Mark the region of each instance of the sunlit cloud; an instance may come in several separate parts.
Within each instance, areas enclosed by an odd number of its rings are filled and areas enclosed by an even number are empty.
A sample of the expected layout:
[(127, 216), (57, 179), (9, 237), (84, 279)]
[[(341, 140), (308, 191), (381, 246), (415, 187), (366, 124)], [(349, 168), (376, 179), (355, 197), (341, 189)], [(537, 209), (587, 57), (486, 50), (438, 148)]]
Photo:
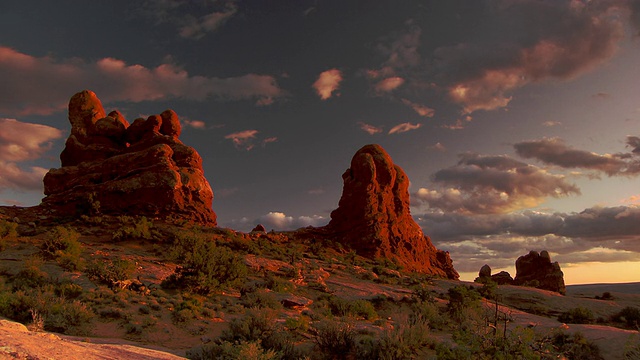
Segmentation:
[(297, 217), (286, 215), (284, 212), (273, 211), (252, 220), (246, 217), (239, 219), (235, 219), (227, 222), (221, 225), (243, 231), (250, 231), (256, 224), (261, 224), (268, 230), (272, 229), (278, 231), (296, 230), (296, 229), (309, 226), (317, 227), (326, 225), (329, 221), (329, 219), (320, 215), (302, 216)]
[(431, 149), (435, 151), (442, 152), (446, 152), (447, 149), (446, 148), (442, 143), (438, 142), (434, 145), (429, 147), (429, 149)]
[(338, 89), (340, 84), (343, 79), (341, 71), (337, 69), (332, 69), (323, 72), (319, 75), (318, 79), (314, 82), (313, 87), (322, 100), (326, 100), (332, 97)]
[(403, 104), (404, 104), (411, 107), (418, 115), (425, 117), (433, 117), (435, 114), (435, 110), (427, 106), (412, 102), (406, 99), (402, 99)]
[(198, 18), (191, 17), (186, 20), (187, 23), (179, 29), (179, 35), (185, 38), (200, 39), (209, 32), (213, 32), (221, 26), (236, 13), (237, 9), (232, 6), (224, 11), (211, 13)]
[(366, 132), (370, 135), (374, 135), (375, 134), (380, 133), (383, 131), (382, 128), (378, 127), (368, 124), (361, 122), (357, 123), (360, 125), (360, 129)]
[(376, 92), (381, 93), (386, 92), (390, 92), (396, 89), (402, 85), (405, 81), (403, 78), (395, 76), (396, 77), (390, 77), (383, 80), (377, 83), (374, 88)]
[(278, 140), (278, 138), (276, 137), (270, 137), (263, 139), (262, 142), (261, 141), (263, 147), (270, 143), (277, 142)]
[(191, 127), (195, 129), (205, 129), (206, 127), (206, 123), (203, 121), (199, 120), (195, 120), (181, 119), (181, 120), (185, 126)]
[(47, 115), (66, 109), (69, 95), (88, 88), (96, 92), (104, 103), (119, 101), (137, 102), (162, 100), (179, 98), (197, 101), (202, 101), (210, 98), (225, 101), (252, 99), (257, 101), (285, 96), (284, 91), (279, 88), (275, 78), (268, 75), (248, 74), (236, 77), (224, 78), (192, 76), (178, 66), (167, 63), (151, 68), (136, 64), (130, 65), (121, 60), (113, 58), (103, 58), (93, 62), (87, 62), (79, 58), (61, 60), (50, 57), (36, 57), (5, 47), (0, 47), (0, 77), (5, 85), (0, 88), (0, 112), (13, 115), (25, 115), (30, 114)]
[(507, 212), (531, 208), (539, 205), (548, 197), (556, 198), (580, 194), (580, 190), (576, 185), (568, 183), (563, 176), (551, 174), (540, 168), (519, 161), (504, 155), (500, 156), (489, 156), (472, 153), (460, 154), (461, 160), (454, 166), (437, 171), (433, 176), (434, 188), (421, 187), (415, 194), (418, 201), (423, 203), (434, 209), (438, 209), (445, 212), (453, 212), (467, 214), (507, 213)]
[(253, 141), (258, 133), (258, 130), (245, 130), (239, 132), (228, 134), (223, 138), (231, 140), (236, 147), (241, 149), (250, 150), (254, 147)]
[(406, 132), (420, 128), (423, 125), (419, 123), (413, 124), (406, 122), (408, 123), (403, 123), (395, 126), (389, 130), (388, 134), (397, 134)]

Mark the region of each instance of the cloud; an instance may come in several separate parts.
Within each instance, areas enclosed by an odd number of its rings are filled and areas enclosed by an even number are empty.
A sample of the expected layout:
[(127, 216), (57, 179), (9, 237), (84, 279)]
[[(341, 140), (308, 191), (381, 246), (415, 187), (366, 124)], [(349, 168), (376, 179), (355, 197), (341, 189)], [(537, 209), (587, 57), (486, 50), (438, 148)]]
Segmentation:
[(255, 225), (260, 224), (264, 225), (267, 230), (274, 229), (272, 230), (280, 231), (295, 230), (303, 227), (312, 226), (317, 227), (326, 225), (328, 223), (329, 219), (319, 215), (303, 216), (293, 217), (277, 211), (272, 211), (253, 220), (245, 217), (238, 220), (232, 220), (223, 225), (242, 231), (250, 231)]
[[(629, 15), (629, 2), (618, 1), (589, 2), (581, 6), (573, 6), (577, 2), (569, 1), (544, 2), (525, 0), (514, 2), (484, 2), (484, 18), (492, 20), (484, 22), (479, 20), (474, 23), (477, 30), (474, 43), (461, 42), (451, 46), (442, 46), (434, 51), (433, 73), (447, 89), (451, 99), (462, 106), (465, 113), (471, 113), (480, 110), (493, 110), (506, 107), (512, 99), (511, 92), (528, 84), (556, 80), (569, 80), (577, 77), (604, 63), (616, 53), (617, 45), (624, 37), (624, 27)], [(530, 19), (537, 19), (537, 26), (521, 26)], [(501, 29), (500, 34), (491, 29)]]
[(61, 138), (64, 134), (61, 130), (45, 125), (21, 122), (13, 119), (0, 118), (0, 158), (0, 191), (7, 189), (24, 190), (42, 190), (42, 179), (48, 170), (41, 167), (29, 166), (27, 171), (17, 164), (39, 158), (51, 148), (54, 140)]
[(332, 97), (334, 92), (338, 90), (340, 84), (343, 79), (341, 71), (337, 69), (333, 69), (322, 72), (319, 76), (318, 79), (314, 82), (313, 87), (322, 100), (326, 100)]
[(462, 120), (458, 118), (454, 124), (448, 124), (450, 125), (445, 124), (441, 125), (441, 127), (446, 129), (453, 130), (461, 130), (465, 128), (465, 127)]
[(141, 65), (128, 65), (124, 61), (112, 58), (104, 58), (91, 63), (80, 59), (57, 60), (51, 57), (34, 57), (6, 47), (0, 47), (0, 76), (3, 80), (3, 85), (0, 89), (0, 113), (12, 115), (26, 115), (30, 114), (47, 115), (65, 109), (70, 95), (81, 89), (88, 88), (96, 92), (104, 103), (119, 101), (137, 102), (162, 100), (179, 98), (188, 100), (201, 101), (211, 98), (223, 101), (253, 99), (257, 101), (285, 96), (284, 91), (280, 89), (274, 77), (268, 75), (248, 74), (236, 77), (226, 78), (191, 76), (184, 70), (174, 65), (166, 63), (153, 68), (148, 68)]
[(199, 120), (195, 120), (181, 119), (184, 125), (197, 129), (205, 129), (206, 127), (206, 123), (203, 121)]
[(371, 135), (373, 135), (382, 132), (382, 128), (378, 127), (368, 124), (361, 122), (357, 123), (359, 124), (361, 129)]
[(457, 165), (436, 172), (433, 177), (435, 188), (420, 188), (416, 194), (418, 200), (432, 208), (447, 212), (452, 212), (465, 214), (496, 213), (502, 213), (534, 207), (540, 204), (548, 197), (556, 198), (580, 193), (579, 187), (567, 182), (563, 176), (551, 174), (540, 168), (516, 160), (505, 155), (499, 156), (488, 156), (471, 153), (460, 154), (461, 159)]
[(413, 124), (406, 122), (408, 123), (403, 123), (395, 126), (389, 130), (388, 134), (391, 134), (402, 133), (420, 128), (423, 125), (419, 123)]
[(390, 77), (383, 80), (377, 83), (374, 88), (376, 92), (381, 93), (386, 92), (390, 92), (396, 89), (402, 85), (405, 81), (404, 79), (400, 77), (394, 76), (395, 77)]
[(447, 149), (446, 148), (442, 143), (438, 142), (434, 145), (429, 147), (431, 149), (440, 152), (446, 152)]
[(433, 212), (417, 215), (416, 220), (436, 243), (438, 247), (451, 251), (459, 271), (476, 271), (485, 263), (490, 263), (492, 267), (512, 266), (516, 258), (533, 249), (541, 250), (546, 249), (555, 253), (556, 260), (575, 263), (584, 262), (640, 261), (640, 206), (620, 206), (618, 207), (592, 207), (578, 213), (548, 213), (532, 211), (504, 214), (468, 214)]
[(561, 125), (563, 123), (556, 121), (546, 121), (542, 123), (543, 126), (548, 127), (552, 127)]
[(233, 6), (225, 10), (218, 12), (214, 12), (198, 18), (189, 17), (186, 24), (179, 29), (179, 35), (185, 38), (200, 39), (209, 32), (213, 32), (221, 26), (236, 13), (237, 9)]
[(628, 146), (633, 148), (631, 153), (604, 154), (602, 155), (588, 151), (575, 149), (565, 144), (563, 140), (558, 138), (545, 138), (538, 140), (525, 141), (514, 144), (514, 148), (517, 154), (522, 157), (536, 159), (546, 164), (558, 166), (562, 168), (580, 168), (602, 172), (610, 176), (622, 175), (633, 176), (640, 174), (640, 161), (637, 157), (640, 153), (637, 146), (640, 145), (640, 138), (633, 136), (629, 136), (626, 141)]
[(248, 151), (254, 147), (253, 141), (258, 133), (258, 130), (246, 130), (242, 131), (229, 134), (223, 138), (231, 140), (236, 148), (244, 149)]
[(263, 147), (270, 143), (277, 142), (278, 140), (278, 138), (276, 137), (270, 137), (263, 139), (262, 142), (261, 141)]
[(409, 106), (417, 113), (421, 116), (424, 117), (433, 117), (435, 114), (435, 110), (427, 106), (415, 103), (410, 101), (406, 99), (402, 99), (403, 104)]

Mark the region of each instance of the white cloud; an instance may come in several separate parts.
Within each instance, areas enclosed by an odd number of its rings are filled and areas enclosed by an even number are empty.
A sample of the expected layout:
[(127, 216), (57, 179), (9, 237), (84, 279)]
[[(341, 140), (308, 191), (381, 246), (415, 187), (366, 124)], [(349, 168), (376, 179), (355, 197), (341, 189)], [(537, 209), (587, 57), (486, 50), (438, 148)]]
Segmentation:
[(425, 105), (420, 104), (412, 102), (406, 99), (402, 99), (403, 104), (404, 104), (411, 107), (418, 114), (423, 117), (433, 117), (435, 114), (435, 110)]
[(266, 229), (283, 230), (294, 230), (302, 227), (313, 226), (315, 227), (325, 225), (329, 220), (319, 215), (292, 217), (280, 212), (269, 212), (269, 213), (258, 218), (258, 222), (264, 225)]
[(340, 84), (343, 79), (342, 74), (339, 69), (333, 69), (322, 72), (319, 76), (315, 83), (314, 81), (313, 87), (322, 100), (326, 100), (332, 97), (334, 92), (338, 90)]
[(109, 58), (100, 59), (95, 62), (86, 62), (81, 59), (58, 60), (51, 57), (34, 57), (6, 47), (0, 47), (0, 76), (3, 80), (3, 85), (0, 89), (0, 112), (15, 115), (37, 114), (46, 115), (65, 109), (71, 95), (83, 89), (90, 89), (97, 93), (104, 103), (119, 101), (138, 102), (178, 98), (199, 101), (212, 98), (224, 101), (254, 99), (262, 105), (266, 105), (274, 99), (286, 95), (278, 86), (275, 78), (268, 75), (250, 74), (229, 78), (191, 76), (184, 70), (174, 65), (166, 63), (151, 69), (138, 64), (130, 65), (119, 59)]
[(412, 124), (408, 122), (407, 123), (403, 123), (396, 126), (389, 130), (388, 134), (402, 133), (420, 128), (423, 125), (419, 123), (413, 124)]

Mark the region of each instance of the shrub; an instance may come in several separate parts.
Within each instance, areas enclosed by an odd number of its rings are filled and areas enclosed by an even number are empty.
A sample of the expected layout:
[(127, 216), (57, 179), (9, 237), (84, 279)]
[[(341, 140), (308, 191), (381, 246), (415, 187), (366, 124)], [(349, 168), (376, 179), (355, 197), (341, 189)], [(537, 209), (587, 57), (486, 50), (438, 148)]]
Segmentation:
[(119, 258), (114, 260), (106, 259), (108, 260), (98, 260), (96, 259), (88, 263), (85, 272), (89, 277), (106, 284), (112, 286), (118, 281), (122, 281), (130, 279), (136, 268), (135, 263), (128, 260)]
[(356, 334), (352, 323), (330, 320), (324, 320), (314, 326), (316, 335), (314, 340), (321, 353), (330, 359), (347, 359), (348, 357), (355, 348), (356, 342)]
[(558, 317), (558, 321), (565, 323), (580, 324), (589, 324), (594, 322), (594, 316), (591, 310), (581, 307), (577, 307), (563, 313)]
[(461, 285), (449, 289), (448, 291), (449, 301), (447, 305), (447, 311), (454, 320), (461, 321), (464, 315), (465, 309), (474, 308), (478, 307), (480, 303), (480, 294), (474, 290)]
[(618, 313), (613, 316), (613, 321), (623, 322), (629, 327), (637, 330), (640, 325), (640, 308), (633, 307), (629, 307), (629, 306), (624, 308)]
[(308, 316), (302, 315), (296, 318), (292, 317), (285, 320), (285, 326), (288, 330), (293, 331), (297, 331), (306, 332), (309, 328), (310, 323), (310, 319)]
[(188, 350), (186, 355), (188, 359), (197, 360), (222, 359), (229, 360), (243, 360), (247, 359), (262, 360), (274, 360), (282, 358), (273, 350), (265, 350), (259, 341), (234, 343), (224, 341), (217, 343), (204, 345)]
[(265, 289), (257, 289), (256, 291), (244, 293), (241, 297), (242, 304), (248, 308), (258, 308), (281, 309), (282, 305), (277, 299), (273, 293)]
[(124, 224), (112, 234), (112, 241), (120, 241), (134, 239), (152, 240), (154, 237), (153, 223), (144, 216), (134, 218), (127, 216), (122, 216), (118, 219)]
[(0, 220), (0, 251), (3, 251), (6, 246), (6, 239), (18, 237), (17, 229), (18, 225), (17, 223), (9, 222), (5, 220)]
[(174, 258), (181, 262), (181, 266), (164, 282), (162, 286), (175, 287), (185, 287), (196, 293), (206, 295), (218, 289), (236, 286), (245, 278), (248, 271), (242, 259), (226, 247), (219, 247), (212, 241), (197, 233), (195, 234), (184, 234), (179, 237), (171, 252)]
[(82, 251), (82, 246), (78, 240), (81, 234), (72, 229), (61, 226), (55, 226), (46, 236), (44, 242), (41, 247), (41, 251), (45, 257), (56, 259), (61, 266), (68, 270), (75, 270), (79, 268), (81, 263), (80, 255)]
[[(422, 352), (425, 347), (430, 346), (434, 343), (430, 335), (428, 321), (423, 318), (409, 318), (402, 321), (396, 325), (394, 329), (383, 332), (379, 338), (371, 344), (368, 358), (386, 360), (396, 360), (411, 359)], [(364, 351), (358, 351), (359, 354)]]
[(355, 315), (363, 318), (367, 320), (372, 320), (377, 319), (378, 315), (372, 303), (366, 300), (359, 299), (353, 302), (351, 306), (350, 312)]

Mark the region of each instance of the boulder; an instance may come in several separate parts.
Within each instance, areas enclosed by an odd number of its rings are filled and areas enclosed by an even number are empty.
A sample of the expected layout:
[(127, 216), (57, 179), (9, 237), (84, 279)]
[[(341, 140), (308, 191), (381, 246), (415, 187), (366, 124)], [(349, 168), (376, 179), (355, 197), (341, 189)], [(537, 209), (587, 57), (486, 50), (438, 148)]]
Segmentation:
[(154, 114), (147, 119), (137, 119), (131, 126), (118, 111), (112, 111), (107, 117), (99, 100), (93, 92), (84, 91), (72, 96), (69, 107), (69, 120), (73, 128), (61, 156), (62, 167), (50, 170), (44, 177), (44, 191), (46, 196), (41, 204), (70, 216), (86, 213), (91, 206), (88, 202), (99, 203), (99, 211), (108, 214), (131, 214), (184, 220), (205, 225), (216, 226), (216, 216), (212, 209), (213, 193), (203, 173), (201, 157), (194, 149), (183, 144), (176, 136), (179, 132), (173, 131), (171, 136), (160, 134), (163, 117)]
[(538, 288), (557, 292), (564, 295), (566, 291), (563, 274), (557, 261), (552, 263), (548, 251), (543, 251), (539, 253), (535, 251), (530, 251), (529, 254), (519, 257), (516, 261), (516, 276), (514, 280), (514, 285), (520, 285), (533, 286)]
[(409, 206), (409, 180), (403, 170), (395, 164), (385, 150), (378, 145), (366, 145), (356, 152), (351, 161), (351, 165), (342, 176), (344, 184), (342, 195), (337, 209), (332, 212), (329, 224), (323, 228), (328, 234), (360, 255), (371, 258), (385, 258), (394, 260), (408, 270), (454, 279), (460, 277), (453, 267), (448, 252), (437, 250), (428, 236), (424, 235), (420, 227), (411, 216)]
[(500, 272), (496, 274), (492, 275), (491, 276), (491, 280), (495, 282), (496, 284), (501, 285), (512, 285), (513, 283), (513, 279), (509, 272), (503, 271)]
[(479, 272), (478, 278), (487, 278), (491, 277), (491, 267), (487, 264), (486, 264), (482, 266)]
[(255, 226), (251, 232), (253, 232), (266, 233), (266, 228), (261, 224), (259, 224)]

